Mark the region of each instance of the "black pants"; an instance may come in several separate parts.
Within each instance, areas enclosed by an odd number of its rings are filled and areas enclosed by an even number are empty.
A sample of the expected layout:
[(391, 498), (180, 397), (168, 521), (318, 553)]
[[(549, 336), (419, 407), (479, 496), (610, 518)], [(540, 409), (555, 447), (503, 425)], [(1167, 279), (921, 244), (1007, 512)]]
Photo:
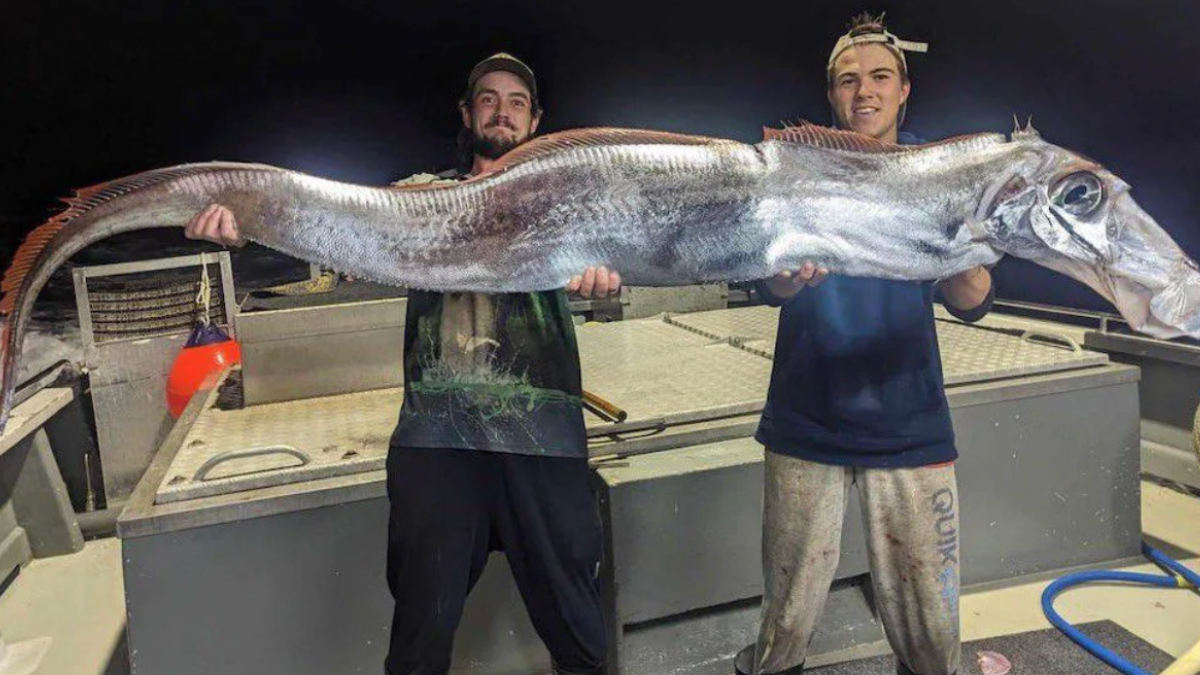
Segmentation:
[(607, 643), (598, 580), (602, 549), (601, 527), (585, 459), (543, 457), (465, 450), (392, 447), (386, 462), (390, 511), (387, 575), (395, 606), (386, 669), (390, 675), (442, 675), (449, 669), (453, 638), (468, 594), (478, 580), (491, 550), (504, 550), (532, 622), (558, 670), (570, 673), (600, 672)]

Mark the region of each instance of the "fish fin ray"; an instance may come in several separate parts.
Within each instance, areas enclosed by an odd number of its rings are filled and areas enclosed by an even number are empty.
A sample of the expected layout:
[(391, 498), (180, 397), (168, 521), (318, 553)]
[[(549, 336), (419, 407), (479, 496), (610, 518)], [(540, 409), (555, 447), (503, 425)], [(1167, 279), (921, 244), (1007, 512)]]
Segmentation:
[(476, 182), (501, 173), (519, 165), (572, 148), (626, 145), (711, 145), (736, 144), (738, 141), (695, 135), (635, 129), (597, 127), (562, 131), (536, 137), (511, 150), (494, 162), (488, 171), (472, 176), (464, 181), (420, 182), (389, 185), (390, 189), (402, 191), (421, 191), (453, 188), (458, 184)]
[(513, 149), (498, 159), (491, 173), (507, 170), (519, 164), (571, 148), (620, 145), (713, 145), (737, 143), (729, 140), (694, 135), (633, 129), (603, 128), (589, 128), (557, 132), (535, 138)]
[(12, 314), (20, 288), (29, 273), (37, 267), (36, 262), (58, 233), (72, 220), (79, 217), (117, 197), (181, 177), (228, 169), (262, 169), (283, 170), (265, 165), (222, 162), (210, 162), (181, 165), (139, 173), (76, 190), (74, 195), (62, 199), (66, 207), (30, 232), (17, 249), (0, 282), (0, 317)]
[(31, 270), (35, 268), (34, 263), (51, 240), (65, 225), (69, 219), (60, 215), (52, 218), (29, 233), (23, 242), (17, 249), (0, 283), (0, 317), (8, 316), (13, 311), (20, 287)]
[(763, 128), (765, 141), (779, 141), (847, 152), (870, 154), (905, 153), (992, 135), (994, 134), (967, 134), (923, 144), (905, 145), (889, 143), (852, 131), (821, 126), (801, 119), (799, 124), (780, 129), (768, 127)]
[(764, 126), (764, 140), (787, 142), (835, 150), (873, 154), (900, 152), (909, 152), (914, 146), (906, 146), (883, 142), (856, 132), (825, 127), (802, 120), (798, 125), (789, 126), (779, 129)]

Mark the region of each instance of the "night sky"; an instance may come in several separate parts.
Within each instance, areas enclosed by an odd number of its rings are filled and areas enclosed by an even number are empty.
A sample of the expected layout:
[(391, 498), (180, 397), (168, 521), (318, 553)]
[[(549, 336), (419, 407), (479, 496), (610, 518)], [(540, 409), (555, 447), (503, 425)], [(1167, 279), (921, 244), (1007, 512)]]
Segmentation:
[[(988, 2), (697, 2), (386, 2), (371, 0), (309, 3), (251, 0), (72, 2), (5, 2), (0, 10), (0, 97), (4, 110), (0, 151), (0, 265), (24, 232), (41, 221), (72, 188), (151, 168), (214, 159), (264, 162), (332, 178), (373, 184), (450, 166), (458, 120), (454, 107), (471, 64), (496, 50), (512, 51), (535, 67), (547, 111), (541, 131), (596, 125), (650, 128), (758, 141), (762, 125), (803, 118), (828, 123), (823, 66), (833, 42), (859, 10), (886, 11), (889, 28), (904, 38), (931, 43), (930, 53), (908, 57), (914, 82), (907, 129), (928, 139), (981, 131), (1011, 131), (1013, 113), (1032, 119), (1046, 139), (1095, 158), (1133, 185), (1135, 198), (1194, 258), (1200, 255), (1200, 3), (1195, 0)], [(1005, 261), (997, 272), (1000, 296), (1107, 310), (1097, 295), (1073, 281), (1024, 263)]]

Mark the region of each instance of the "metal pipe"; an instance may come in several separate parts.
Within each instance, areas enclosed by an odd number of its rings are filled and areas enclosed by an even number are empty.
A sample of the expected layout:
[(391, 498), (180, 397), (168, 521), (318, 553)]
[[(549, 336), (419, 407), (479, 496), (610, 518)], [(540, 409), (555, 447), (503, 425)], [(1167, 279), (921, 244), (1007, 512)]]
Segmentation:
[(76, 514), (76, 518), (84, 538), (88, 540), (113, 536), (116, 532), (116, 523), (124, 507), (124, 502), (120, 504), (96, 511), (86, 512)]
[(598, 416), (607, 417), (607, 421), (619, 423), (624, 422), (628, 416), (627, 412), (608, 401), (589, 391), (583, 390), (583, 404), (594, 412), (600, 411)]

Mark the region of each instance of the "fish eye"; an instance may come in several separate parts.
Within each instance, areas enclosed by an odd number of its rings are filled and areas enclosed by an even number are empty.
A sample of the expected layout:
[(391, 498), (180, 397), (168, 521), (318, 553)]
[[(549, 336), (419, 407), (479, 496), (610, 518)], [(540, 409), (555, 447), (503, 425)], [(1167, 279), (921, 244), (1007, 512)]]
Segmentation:
[(1085, 172), (1080, 172), (1067, 176), (1061, 180), (1056, 190), (1056, 197), (1055, 201), (1060, 208), (1075, 216), (1088, 216), (1097, 210), (1103, 201), (1103, 188), (1098, 177), (1091, 173)]

